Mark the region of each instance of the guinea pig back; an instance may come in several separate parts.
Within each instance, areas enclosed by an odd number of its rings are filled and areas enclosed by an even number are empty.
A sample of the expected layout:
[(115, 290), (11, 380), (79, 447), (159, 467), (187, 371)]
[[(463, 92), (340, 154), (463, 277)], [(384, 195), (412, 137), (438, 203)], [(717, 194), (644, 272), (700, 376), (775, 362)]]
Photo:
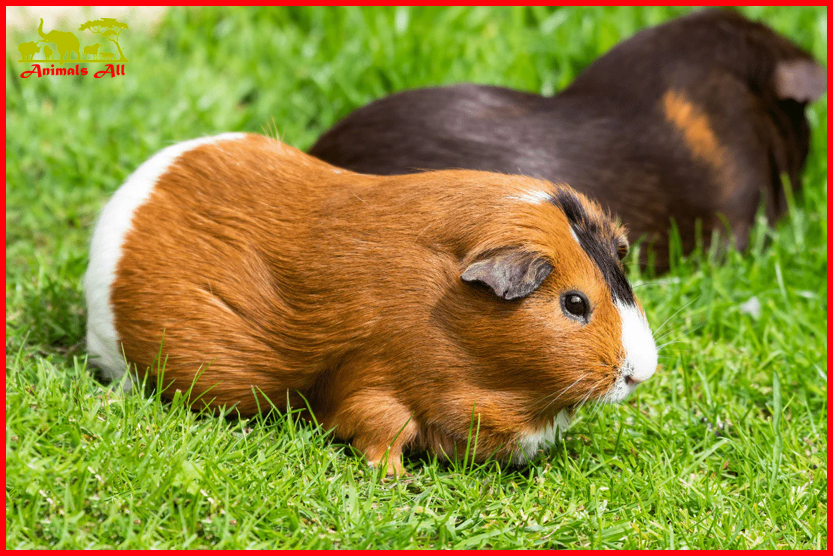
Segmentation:
[(341, 439), (350, 440), (374, 464), (387, 458), (389, 472), (399, 471), (402, 448), (427, 449), (449, 457), (466, 444), (473, 412), (479, 421), (477, 458), (528, 459), (565, 427), (573, 410), (588, 400), (620, 401), (656, 370), (657, 353), (651, 332), (619, 262), (628, 249), (624, 231), (593, 202), (568, 187), (530, 178), (474, 171), (441, 171), (402, 176), (369, 176), (338, 169), (268, 137), (248, 134), (227, 134), (178, 143), (157, 153), (133, 173), (104, 208), (93, 234), (85, 286), (88, 308), (88, 351), (107, 378), (164, 370), (165, 397), (190, 390), (194, 403), (217, 407), (234, 405), (241, 415), (252, 415), (272, 403), (280, 408), (309, 405), (317, 420)]
[[(354, 111), (323, 134), (309, 152), (323, 161), (358, 172), (387, 175), (434, 169), (461, 168), (527, 175), (570, 185), (615, 213), (627, 227), (632, 241), (643, 238), (654, 251), (657, 270), (669, 268), (669, 230), (673, 220), (686, 253), (696, 247), (701, 229), (707, 244), (713, 231), (730, 232), (743, 250), (761, 204), (772, 222), (786, 212), (787, 205), (782, 176), (786, 176), (794, 190), (798, 190), (810, 140), (805, 105), (825, 93), (827, 72), (811, 56), (769, 28), (723, 8), (698, 12), (642, 31), (620, 43), (590, 65), (567, 88), (552, 98), (495, 87), (467, 84), (398, 92)], [(642, 262), (651, 261), (644, 248)]]

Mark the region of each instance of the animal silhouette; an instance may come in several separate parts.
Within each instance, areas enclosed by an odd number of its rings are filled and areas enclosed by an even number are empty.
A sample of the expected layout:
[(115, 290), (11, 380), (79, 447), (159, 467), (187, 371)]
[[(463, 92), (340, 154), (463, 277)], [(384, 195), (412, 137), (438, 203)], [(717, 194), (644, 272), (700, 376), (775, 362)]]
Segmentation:
[(53, 53), (52, 49), (48, 46), (44, 46), (44, 52), (45, 60), (51, 60)]
[(89, 31), (94, 34), (100, 35), (112, 43), (117, 49), (118, 62), (121, 64), (128, 61), (120, 44), (119, 38), (122, 32), (130, 27), (126, 24), (113, 18), (100, 18), (102, 19), (86, 21), (77, 29), (80, 31)]
[(66, 57), (66, 61), (71, 61), (73, 51), (76, 55), (76, 59), (81, 60), (80, 47), (80, 43), (78, 39), (73, 33), (55, 30), (53, 30), (48, 33), (43, 33), (43, 20), (41, 17), (38, 29), (38, 33), (43, 40), (40, 42), (50, 42), (55, 44), (58, 52), (60, 63), (63, 63)]
[(21, 54), (23, 60), (32, 60), (35, 53), (39, 53), (40, 49), (36, 42), (32, 41), (31, 42), (23, 43), (19, 45), (19, 50)]
[(84, 58), (89, 59), (89, 55), (92, 55), (93, 59), (96, 59), (99, 49), (101, 45), (98, 42), (97, 44), (84, 47)]
[(104, 60), (114, 60), (115, 58), (114, 53), (110, 52), (102, 52), (101, 55), (101, 59)]

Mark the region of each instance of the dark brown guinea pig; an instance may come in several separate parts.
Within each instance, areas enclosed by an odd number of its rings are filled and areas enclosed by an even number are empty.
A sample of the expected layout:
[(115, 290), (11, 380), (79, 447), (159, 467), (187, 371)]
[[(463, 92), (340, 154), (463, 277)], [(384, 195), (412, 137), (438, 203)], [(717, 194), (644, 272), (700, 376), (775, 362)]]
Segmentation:
[(106, 204), (94, 231), (85, 286), (88, 308), (88, 351), (107, 377), (118, 378), (126, 372), (125, 358), (140, 374), (164, 360), (165, 395), (188, 390), (198, 375), (191, 397), (214, 407), (234, 405), (243, 416), (269, 404), (252, 393), (256, 388), (279, 407), (303, 407), (306, 399), (319, 422), (359, 448), (374, 465), (390, 453), (388, 471), (399, 470), (403, 446), (450, 455), (466, 443), (473, 414), (479, 419), (478, 458), (527, 459), (552, 440), (576, 407), (589, 400), (620, 401), (656, 371), (657, 354), (652, 334), (619, 262), (628, 247), (623, 231), (595, 204), (568, 187), (530, 178), (473, 171), (445, 171), (390, 177), (360, 175), (334, 167), (260, 134), (228, 134), (180, 143), (164, 149), (140, 166)]
[(785, 213), (786, 203), (780, 175), (786, 174), (797, 191), (810, 140), (805, 105), (824, 93), (827, 73), (809, 55), (768, 28), (729, 10), (708, 10), (643, 31), (620, 44), (593, 63), (564, 91), (551, 98), (496, 87), (468, 85), (406, 91), (377, 101), (350, 114), (321, 137), (309, 153), (338, 166), (364, 173), (394, 175), (430, 169), (463, 168), (525, 175), (565, 183), (596, 200), (624, 221), (632, 242), (644, 236), (653, 247), (659, 271), (668, 267), (668, 232), (672, 218), (677, 224), (685, 252), (696, 244), (696, 220), (701, 219), (707, 241), (712, 229), (727, 230), (718, 213), (726, 216), (739, 248), (745, 248), (758, 206), (764, 202), (770, 221)]

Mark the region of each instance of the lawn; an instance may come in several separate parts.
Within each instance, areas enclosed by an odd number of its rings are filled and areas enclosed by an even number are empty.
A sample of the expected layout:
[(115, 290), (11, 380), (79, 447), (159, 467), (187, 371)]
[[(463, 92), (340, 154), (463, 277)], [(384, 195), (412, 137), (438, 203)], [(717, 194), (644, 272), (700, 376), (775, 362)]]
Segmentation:
[[(760, 219), (747, 253), (698, 253), (676, 260), (670, 273), (657, 277), (630, 270), (661, 347), (659, 372), (623, 405), (584, 408), (565, 440), (524, 468), (440, 462), (417, 453), (406, 460), (407, 478), (382, 482), (349, 448), (291, 416), (244, 422), (190, 413), (179, 400), (165, 405), (153, 396), (117, 395), (98, 382), (86, 362), (82, 278), (87, 262), (87, 246), (97, 212), (128, 174), (155, 151), (175, 141), (232, 130), (262, 132), (274, 124), (285, 142), (305, 149), (338, 118), (376, 98), (407, 88), (470, 81), (550, 94), (566, 86), (582, 68), (632, 33), (686, 12), (685, 8), (235, 9), (172, 10), (153, 31), (132, 23), (120, 40), (130, 60), (123, 78), (64, 77), (18, 78), (27, 65), (7, 60), (6, 295), (6, 539), (8, 548), (263, 548), (521, 548), (827, 548), (827, 266), (826, 97), (808, 110), (814, 137), (802, 190), (791, 199), (789, 215), (777, 224)], [(826, 61), (827, 8), (744, 8)]]

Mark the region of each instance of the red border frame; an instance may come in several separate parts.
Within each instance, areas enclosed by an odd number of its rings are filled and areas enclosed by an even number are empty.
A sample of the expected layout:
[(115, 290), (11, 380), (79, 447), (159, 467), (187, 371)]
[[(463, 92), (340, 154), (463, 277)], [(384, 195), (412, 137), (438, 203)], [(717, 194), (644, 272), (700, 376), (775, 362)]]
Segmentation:
[[(628, 4), (604, 3), (576, 3), (575, 6), (616, 6), (620, 5), (637, 6), (652, 6), (658, 4), (645, 2), (639, 2)], [(502, 2), (498, 3), (484, 3), (470, 3), (450, 4), (454, 5), (528, 5), (520, 3), (519, 4)], [(182, 5), (152, 4), (129, 4), (119, 3), (119, 5), (125, 5), (133, 7), (152, 6), (177, 7)], [(781, 6), (786, 4), (783, 2), (777, 3), (771, 2), (766, 3), (761, 3), (741, 5), (742, 6), (755, 6), (759, 5), (770, 6)], [(2, 529), (5, 540), (6, 534), (6, 507), (4, 503), (3, 510), (3, 518)], [(275, 5), (270, 3), (253, 3), (251, 4), (229, 4), (238, 6)], [(827, 278), (828, 286), (833, 276), (833, 271), (828, 264), (827, 271)], [(3, 397), (3, 416), (6, 417), (6, 392), (4, 388)], [(3, 457), (3, 475), (4, 481), (6, 476), (6, 455), (4, 450)], [(6, 331), (4, 327), (3, 337), (4, 339), (3, 355), (7, 357), (6, 348)], [(813, 2), (802, 5), (811, 6), (828, 6), (828, 3), (817, 3)], [(401, 552), (437, 553), (444, 552), (435, 550), (429, 551), (403, 551)], [(311, 551), (288, 551), (291, 552), (324, 553), (328, 551), (316, 550)], [(7, 222), (5, 218), (2, 225), (5, 238), (7, 231)], [(7, 175), (7, 159), (3, 160), (4, 177)], [(127, 550), (123, 553), (133, 554), (145, 552), (138, 550)], [(342, 4), (326, 3), (317, 3), (317, 5), (340, 6)], [(828, 308), (832, 297), (828, 287), (827, 300)], [(189, 553), (199, 553), (204, 551), (198, 550), (187, 550), (180, 552)], [(6, 207), (6, 191), (4, 188), (3, 195), (3, 206)], [(724, 5), (719, 3), (707, 3), (702, 6), (713, 6)], [(374, 3), (347, 4), (350, 5), (382, 5)], [(2, 263), (2, 268), (5, 275), (6, 267), (6, 261), (5, 257)], [(6, 140), (6, 126), (4, 125), (2, 132), (3, 139)], [(828, 430), (831, 423), (831, 417), (828, 410), (827, 420), (828, 422)], [(7, 301), (7, 297), (8, 283), (4, 292), (4, 300)], [(774, 553), (777, 551), (753, 551), (758, 554), (771, 552)], [(427, 3), (425, 4), (413, 4), (416, 5), (446, 5), (444, 4)], [(827, 249), (828, 257), (833, 251), (829, 244)], [(4, 106), (6, 103), (6, 89), (4, 89), (3, 94)], [(827, 130), (827, 135), (830, 136), (830, 124), (828, 119)], [(828, 204), (827, 213), (828, 221), (831, 213), (831, 210)], [(512, 551), (502, 550), (498, 550), (493, 553), (506, 553)], [(828, 167), (827, 174), (828, 184), (830, 180), (830, 170)], [(61, 6), (64, 4), (45, 4), (48, 6)], [(4, 442), (6, 437), (5, 427), (2, 434)], [(49, 551), (52, 552), (72, 552), (67, 550)], [(218, 552), (238, 552), (231, 550), (222, 550)], [(830, 392), (828, 388), (828, 408), (830, 400)], [(830, 316), (828, 315), (827, 323), (829, 330)], [(829, 44), (827, 52), (829, 59), (830, 49)], [(828, 65), (828, 82), (830, 75), (830, 70)], [(827, 335), (828, 341), (830, 337), (830, 333), (828, 329)], [(828, 483), (828, 498), (829, 500), (830, 488)], [(464, 552), (474, 553), (474, 550), (463, 551)], [(295, 5), (293, 4), (277, 4), (278, 6), (285, 5)], [(831, 360), (829, 353), (828, 355), (828, 365)], [(831, 458), (828, 453), (828, 465)], [(4, 12), (4, 24), (6, 21), (6, 17)], [(197, 3), (184, 5), (199, 5)], [(351, 552), (365, 552), (363, 551), (348, 551)], [(4, 306), (4, 315), (7, 309)], [(821, 551), (807, 551), (810, 552), (823, 552)], [(6, 364), (4, 356), (4, 369)], [(588, 551), (591, 552), (602, 552), (600, 551)], [(8, 61), (8, 52), (6, 52), (7, 56)]]

